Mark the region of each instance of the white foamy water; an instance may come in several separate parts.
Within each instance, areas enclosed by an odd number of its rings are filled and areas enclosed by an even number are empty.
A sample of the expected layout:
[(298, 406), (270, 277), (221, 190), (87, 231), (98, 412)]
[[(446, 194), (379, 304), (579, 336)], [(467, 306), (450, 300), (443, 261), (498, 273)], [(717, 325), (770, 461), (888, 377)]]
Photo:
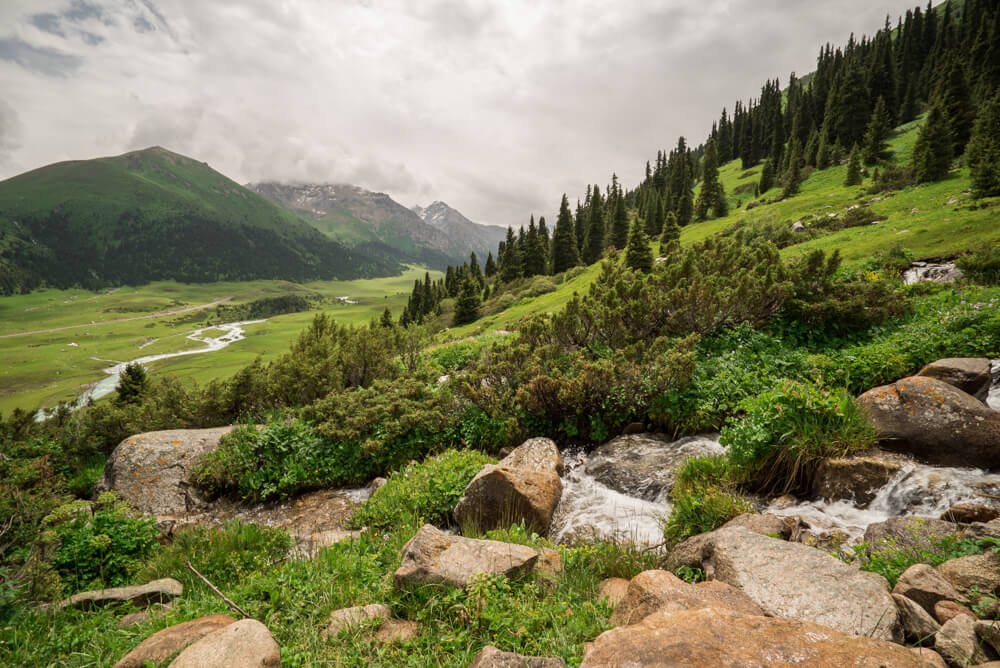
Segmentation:
[(993, 384), (989, 392), (986, 402), (989, 407), (995, 410), (1000, 410), (1000, 360), (994, 360), (992, 364), (992, 370)]
[[(89, 387), (70, 408), (75, 410), (85, 405), (91, 400), (96, 400), (108, 395), (117, 389), (121, 374), (128, 364), (135, 363), (146, 365), (153, 362), (170, 358), (213, 352), (223, 349), (231, 344), (246, 338), (244, 326), (262, 323), (267, 320), (252, 320), (216, 325), (195, 330), (186, 336), (187, 339), (203, 343), (205, 347), (170, 353), (165, 353), (141, 357), (127, 362), (118, 362), (102, 371), (108, 376)], [(43, 410), (38, 412), (36, 419), (40, 421), (49, 417), (50, 413)], [(222, 330), (222, 335), (210, 336), (204, 333), (211, 330)]]

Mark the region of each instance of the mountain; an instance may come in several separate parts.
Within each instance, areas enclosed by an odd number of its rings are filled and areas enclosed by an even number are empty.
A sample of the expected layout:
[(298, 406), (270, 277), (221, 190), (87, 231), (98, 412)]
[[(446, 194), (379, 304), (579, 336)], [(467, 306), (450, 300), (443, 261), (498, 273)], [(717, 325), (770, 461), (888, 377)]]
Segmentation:
[(293, 215), (196, 160), (156, 147), (112, 157), (57, 163), (0, 182), (0, 293), (26, 291), (43, 284), (59, 287), (81, 286), (90, 288), (173, 279), (186, 282), (268, 279), (304, 280), (317, 279), (345, 279), (390, 275), (399, 271), (398, 262), (371, 256), (331, 240)]
[(273, 182), (247, 184), (249, 189), (295, 212), (330, 237), (369, 253), (385, 253), (402, 261), (419, 263), (442, 269), (449, 264), (462, 263), (473, 252), (482, 257), (495, 248), (506, 232), (502, 227), (477, 225), (443, 203), (435, 203), (426, 211), (446, 209), (441, 218), (432, 222), (395, 201), (385, 193), (372, 192), (356, 186), (343, 184), (286, 184)]

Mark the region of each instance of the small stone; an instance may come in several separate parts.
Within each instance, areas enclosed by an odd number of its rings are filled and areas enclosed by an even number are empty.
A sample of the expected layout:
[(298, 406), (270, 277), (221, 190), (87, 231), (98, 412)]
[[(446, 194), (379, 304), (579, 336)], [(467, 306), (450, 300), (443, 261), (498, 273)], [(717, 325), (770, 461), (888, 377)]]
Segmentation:
[(417, 637), (418, 633), (418, 626), (416, 622), (407, 620), (387, 619), (382, 622), (374, 637), (384, 643), (405, 643), (410, 641)]
[(964, 600), (960, 593), (936, 571), (931, 566), (924, 564), (915, 564), (906, 570), (897, 581), (892, 593), (906, 597), (920, 605), (930, 614), (934, 615), (934, 607), (939, 601), (946, 600), (958, 601)]
[(357, 626), (364, 621), (376, 619), (389, 620), (392, 616), (391, 609), (385, 604), (371, 604), (369, 605), (339, 609), (332, 612), (327, 626), (321, 634), (325, 637), (334, 636), (343, 629)]
[(910, 599), (894, 593), (893, 598), (899, 610), (905, 637), (913, 643), (932, 644), (933, 637), (940, 628), (940, 624), (918, 604)]
[(148, 621), (151, 619), (151, 614), (148, 610), (144, 610), (128, 614), (121, 618), (118, 623), (119, 628), (126, 628), (139, 625)]
[(538, 551), (539, 557), (535, 564), (534, 572), (548, 575), (552, 577), (558, 577), (563, 571), (563, 564), (561, 555), (558, 551), (548, 548), (540, 548)]
[(481, 650), (467, 668), (565, 668), (565, 661), (560, 658), (549, 658), (526, 656), (510, 652), (504, 652), (493, 646), (488, 645)]
[(938, 601), (934, 607), (934, 616), (937, 621), (942, 624), (946, 623), (951, 619), (959, 615), (965, 615), (977, 620), (976, 615), (970, 610), (964, 606), (953, 601)]
[(950, 666), (968, 666), (980, 664), (988, 661), (991, 657), (987, 655), (983, 648), (976, 631), (977, 622), (972, 618), (965, 615), (958, 615), (944, 624), (935, 637), (935, 649)]

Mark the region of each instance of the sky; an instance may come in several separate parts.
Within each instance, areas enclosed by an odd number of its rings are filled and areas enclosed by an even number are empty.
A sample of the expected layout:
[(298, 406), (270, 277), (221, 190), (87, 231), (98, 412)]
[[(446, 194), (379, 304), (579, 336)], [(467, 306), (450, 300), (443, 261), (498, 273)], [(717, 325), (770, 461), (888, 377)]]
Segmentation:
[(477, 222), (518, 226), (531, 214), (555, 217), (562, 192), (575, 201), (590, 183), (607, 184), (615, 171), (627, 188), (638, 184), (646, 161), (684, 135), (693, 146), (703, 142), (722, 107), (757, 95), (765, 79), (811, 72), (822, 43), (845, 44), (850, 34), (873, 34), (885, 20), (921, 3), (911, 0), (397, 0), (0, 0), (0, 180), (57, 161), (112, 155), (157, 145), (205, 162), (240, 183), (263, 180), (352, 184), (387, 193), (406, 207), (442, 199)]

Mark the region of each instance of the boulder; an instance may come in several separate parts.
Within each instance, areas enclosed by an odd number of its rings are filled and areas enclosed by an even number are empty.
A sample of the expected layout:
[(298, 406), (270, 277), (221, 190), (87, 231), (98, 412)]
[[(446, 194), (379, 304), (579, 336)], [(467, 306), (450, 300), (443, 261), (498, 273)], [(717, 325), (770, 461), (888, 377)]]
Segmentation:
[(929, 614), (933, 615), (935, 606), (939, 601), (946, 600), (958, 601), (963, 599), (960, 593), (933, 568), (925, 564), (915, 564), (902, 573), (893, 589), (893, 593), (906, 597), (923, 607)]
[(280, 668), (281, 664), (279, 647), (266, 626), (255, 619), (243, 619), (205, 636), (182, 651), (180, 655), (169, 664), (169, 668), (232, 668), (236, 666), (243, 668)]
[(336, 610), (331, 613), (327, 627), (323, 630), (322, 635), (326, 637), (334, 636), (345, 628), (355, 627), (364, 621), (377, 619), (388, 620), (392, 618), (392, 610), (385, 604), (371, 604), (370, 605), (350, 607)]
[(549, 439), (535, 438), (527, 441), (513, 451), (496, 465), (486, 465), (468, 485), (454, 510), (455, 521), (463, 527), (470, 526), (485, 530), (506, 527), (521, 521), (530, 529), (547, 535), (555, 511), (562, 494), (562, 461), (555, 443)]
[(965, 615), (970, 617), (975, 620), (978, 619), (974, 613), (964, 606), (956, 602), (943, 600), (936, 603), (934, 607), (934, 617), (939, 623), (944, 624), (955, 617), (961, 615)]
[(1000, 626), (994, 621), (976, 621), (974, 627), (975, 631), (978, 637), (992, 648), (996, 652), (1000, 653)]
[(966, 556), (947, 561), (937, 566), (938, 573), (961, 593), (968, 594), (975, 588), (980, 594), (987, 595), (1000, 591), (1000, 556), (991, 550), (981, 554)]
[(606, 603), (610, 607), (617, 607), (625, 597), (630, 584), (628, 580), (621, 578), (610, 578), (603, 581), (600, 585), (596, 599), (597, 601)]
[(654, 612), (710, 608), (729, 609), (751, 615), (764, 615), (764, 611), (741, 591), (727, 584), (717, 581), (690, 584), (663, 570), (650, 570), (636, 575), (629, 584), (625, 596), (610, 618), (610, 622), (615, 625), (626, 625), (635, 624)]
[(402, 553), (402, 563), (394, 575), (394, 583), (397, 588), (413, 585), (432, 584), (443, 584), (455, 587), (465, 587), (476, 573), (500, 574), (512, 577), (532, 570), (538, 558), (538, 552), (525, 546), (496, 541), (473, 539), (447, 534), (430, 525), (424, 525), (411, 540), (404, 545)]
[(963, 615), (958, 615), (944, 624), (935, 637), (935, 649), (952, 668), (970, 666), (983, 663), (995, 657), (991, 651), (987, 654), (986, 643), (981, 642), (976, 632), (977, 621), (973, 618)]
[(888, 449), (910, 455), (930, 464), (984, 468), (988, 469), (1000, 467), (1000, 412), (992, 410), (970, 395), (938, 379), (919, 376), (904, 378), (892, 384), (875, 388), (861, 395), (858, 401), (874, 423), (882, 446)]
[(141, 513), (153, 515), (167, 515), (201, 511), (208, 505), (206, 499), (190, 484), (189, 476), (191, 469), (201, 456), (216, 449), (222, 437), (232, 431), (233, 426), (207, 429), (158, 431), (143, 433), (126, 438), (113, 451), (106, 464), (103, 476), (97, 486), (97, 492), (114, 491)]
[(952, 506), (941, 515), (939, 519), (951, 522), (964, 524), (979, 523), (987, 523), (1000, 517), (1000, 510), (983, 504), (971, 503), (960, 503)]
[(813, 494), (826, 500), (849, 500), (859, 507), (866, 507), (875, 497), (879, 489), (883, 487), (897, 474), (902, 470), (906, 460), (898, 455), (887, 453), (877, 453), (863, 456), (826, 459), (819, 465), (813, 485)]
[(888, 584), (881, 576), (857, 570), (828, 554), (801, 544), (772, 539), (740, 528), (727, 528), (708, 533), (703, 552), (702, 566), (708, 578), (722, 581), (741, 590), (768, 615), (805, 620), (824, 625), (845, 633), (868, 636), (879, 639), (896, 640), (902, 635), (897, 608), (888, 590)]
[(974, 522), (964, 526), (961, 529), (961, 536), (967, 538), (1000, 538), (1000, 518), (986, 522)]
[(991, 361), (986, 358), (949, 358), (932, 362), (919, 371), (917, 376), (935, 378), (957, 388), (981, 401), (985, 400), (992, 382), (991, 369)]
[(153, 603), (162, 603), (182, 595), (184, 589), (181, 583), (171, 578), (164, 578), (142, 585), (103, 589), (78, 593), (55, 604), (55, 609), (74, 608), (86, 608), (101, 607), (115, 603), (129, 602), (138, 607), (146, 607)]
[(542, 547), (537, 550), (539, 556), (534, 567), (534, 572), (547, 575), (551, 577), (558, 577), (563, 571), (563, 564), (561, 554), (556, 550)]
[(214, 632), (224, 628), (236, 622), (235, 618), (220, 614), (200, 618), (168, 627), (148, 637), (115, 664), (113, 668), (143, 668), (149, 663), (158, 664), (166, 660), (189, 645)]
[(624, 494), (653, 501), (665, 499), (673, 484), (674, 472), (681, 463), (690, 457), (707, 454), (719, 454), (721, 449), (715, 437), (695, 436), (672, 441), (666, 436), (651, 434), (636, 434), (618, 437), (597, 448), (589, 457), (585, 471), (607, 487)]
[(784, 540), (789, 540), (801, 530), (799, 517), (786, 517), (769, 514), (746, 513), (740, 515), (725, 523), (722, 527), (742, 527), (759, 534), (778, 538)]
[(405, 643), (410, 641), (417, 637), (419, 630), (417, 622), (407, 620), (391, 619), (385, 619), (377, 630), (374, 637), (379, 641), (385, 643)]
[(493, 646), (487, 645), (473, 659), (467, 668), (565, 668), (565, 661), (560, 658), (549, 658), (526, 656), (510, 652), (504, 652)]
[(890, 545), (912, 551), (931, 551), (936, 549), (936, 544), (942, 539), (956, 534), (960, 530), (957, 524), (933, 518), (898, 516), (868, 526), (864, 535), (864, 542), (874, 549), (884, 545)]
[(711, 533), (704, 533), (687, 538), (672, 549), (666, 560), (666, 564), (670, 570), (675, 570), (683, 566), (691, 568), (701, 568), (703, 559), (712, 535)]
[(748, 666), (766, 666), (770, 668), (800, 668), (807, 666), (873, 668), (928, 668), (936, 664), (895, 643), (845, 633), (807, 621), (756, 616), (725, 609), (697, 609), (693, 610), (654, 613), (635, 625), (616, 628), (601, 634), (594, 642), (586, 646), (581, 668), (603, 668), (611, 666), (717, 668), (734, 668)]
[(933, 637), (940, 628), (940, 624), (918, 604), (910, 599), (897, 594), (893, 594), (893, 599), (897, 605), (899, 612), (905, 638), (913, 643), (932, 644)]
[(926, 647), (911, 647), (910, 651), (923, 661), (926, 668), (948, 668), (947, 664), (941, 656), (935, 651)]

